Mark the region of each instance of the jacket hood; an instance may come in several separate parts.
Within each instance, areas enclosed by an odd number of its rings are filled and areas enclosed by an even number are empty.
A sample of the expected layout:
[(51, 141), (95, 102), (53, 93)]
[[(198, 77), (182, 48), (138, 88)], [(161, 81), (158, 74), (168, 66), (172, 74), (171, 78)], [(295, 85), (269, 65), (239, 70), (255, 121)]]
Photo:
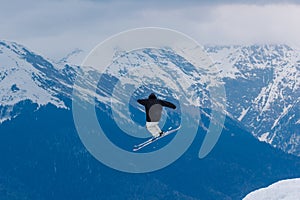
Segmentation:
[(153, 93), (151, 93), (148, 98), (149, 99), (157, 99), (156, 95)]

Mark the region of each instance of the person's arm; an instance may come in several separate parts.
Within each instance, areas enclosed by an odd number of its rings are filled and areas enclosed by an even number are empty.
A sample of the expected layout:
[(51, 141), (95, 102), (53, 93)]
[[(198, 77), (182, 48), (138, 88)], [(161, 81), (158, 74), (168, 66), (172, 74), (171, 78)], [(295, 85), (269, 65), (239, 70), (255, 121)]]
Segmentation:
[(136, 101), (142, 105), (145, 105), (147, 100), (148, 99), (139, 99)]
[(167, 101), (161, 100), (160, 101), (162, 106), (168, 107), (174, 109), (176, 109), (176, 106), (172, 103)]

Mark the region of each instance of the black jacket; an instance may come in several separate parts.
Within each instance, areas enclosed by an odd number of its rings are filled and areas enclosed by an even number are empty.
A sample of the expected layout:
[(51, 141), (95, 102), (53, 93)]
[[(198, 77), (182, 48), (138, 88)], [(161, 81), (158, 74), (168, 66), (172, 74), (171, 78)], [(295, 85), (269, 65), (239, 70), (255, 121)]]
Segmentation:
[(162, 112), (162, 107), (167, 107), (175, 109), (176, 107), (175, 105), (167, 101), (161, 100), (156, 97), (153, 93), (149, 95), (148, 99), (141, 99), (137, 100), (138, 102), (139, 103), (145, 106), (146, 114), (146, 121), (149, 122), (157, 122), (160, 120)]

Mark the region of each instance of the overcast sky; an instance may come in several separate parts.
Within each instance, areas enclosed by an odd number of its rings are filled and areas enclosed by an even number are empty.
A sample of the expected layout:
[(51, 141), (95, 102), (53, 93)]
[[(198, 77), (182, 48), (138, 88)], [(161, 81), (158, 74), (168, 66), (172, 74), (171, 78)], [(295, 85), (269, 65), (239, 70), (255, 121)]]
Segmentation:
[(57, 59), (62, 57), (75, 48), (83, 49), (88, 52), (96, 45), (108, 37), (122, 31), (133, 28), (151, 26), (175, 29), (192, 37), (201, 44), (246, 44), (269, 43), (285, 43), (294, 46), (300, 46), (300, 4), (296, 0), (280, 1), (266, 0), (262, 1), (238, 0), (212, 1), (166, 1), (162, 4), (159, 0), (149, 2), (140, 0), (109, 1), (85, 0), (62, 0), (38, 1), (30, 0), (22, 1), (12, 0), (6, 1), (0, 0), (0, 40), (16, 41), (26, 46), (31, 50), (48, 57)]

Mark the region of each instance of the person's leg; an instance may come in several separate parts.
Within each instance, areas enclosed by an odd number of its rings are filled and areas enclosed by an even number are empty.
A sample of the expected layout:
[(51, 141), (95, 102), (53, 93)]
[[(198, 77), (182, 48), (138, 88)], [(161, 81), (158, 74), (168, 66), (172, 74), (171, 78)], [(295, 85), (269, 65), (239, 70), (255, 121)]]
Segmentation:
[(146, 122), (146, 127), (149, 132), (155, 137), (159, 136), (162, 132), (159, 126), (158, 125), (159, 122)]

